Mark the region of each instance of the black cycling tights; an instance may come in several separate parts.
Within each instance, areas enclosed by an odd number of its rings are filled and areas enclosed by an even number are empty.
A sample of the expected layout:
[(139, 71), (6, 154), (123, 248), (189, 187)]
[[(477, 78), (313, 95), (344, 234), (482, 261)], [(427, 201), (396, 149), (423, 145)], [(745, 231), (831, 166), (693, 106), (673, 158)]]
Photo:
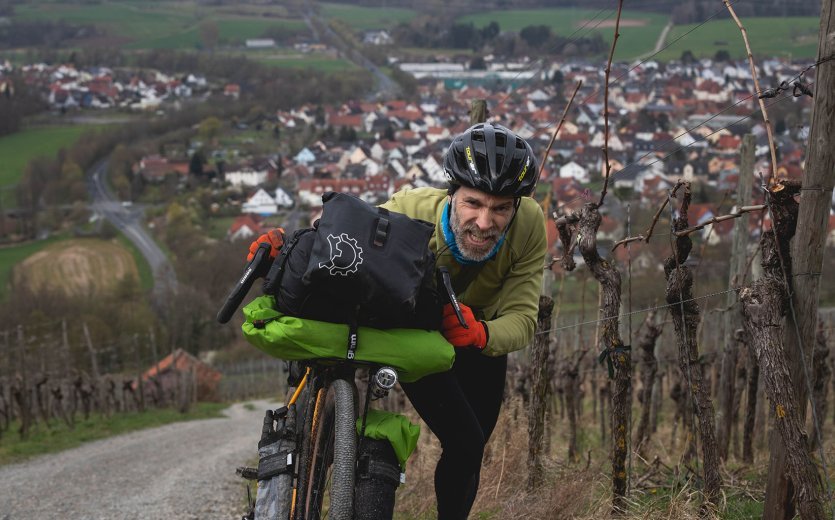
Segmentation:
[(435, 470), (435, 487), (439, 520), (457, 520), (466, 519), (474, 502), (478, 488), (481, 464), (485, 446), (496, 424), (503, 399), (507, 361), (507, 356), (490, 357), (473, 350), (457, 349), (455, 362), (451, 371), (427, 376), (414, 383), (405, 383), (401, 385), (416, 410), (442, 444), (442, 454)]

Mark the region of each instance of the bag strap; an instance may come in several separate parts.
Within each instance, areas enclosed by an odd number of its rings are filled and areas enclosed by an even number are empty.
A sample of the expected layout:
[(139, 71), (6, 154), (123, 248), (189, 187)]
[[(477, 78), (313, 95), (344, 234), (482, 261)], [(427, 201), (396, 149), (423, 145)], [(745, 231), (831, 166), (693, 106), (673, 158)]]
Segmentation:
[(301, 237), (307, 233), (315, 230), (315, 228), (308, 228), (297, 231), (289, 242), (283, 245), (278, 256), (273, 262), (271, 269), (266, 277), (261, 290), (266, 294), (274, 294), (280, 286), (285, 271), (286, 264), (292, 251), (298, 243)]
[(461, 295), (485, 266), (486, 262), (482, 262), (480, 263), (463, 265), (460, 271), (452, 280), (453, 289), (457, 295)]
[(374, 238), (372, 243), (374, 247), (383, 247), (388, 239), (390, 225), (389, 216), (390, 214), (388, 210), (384, 208), (377, 208), (379, 217), (376, 220)]

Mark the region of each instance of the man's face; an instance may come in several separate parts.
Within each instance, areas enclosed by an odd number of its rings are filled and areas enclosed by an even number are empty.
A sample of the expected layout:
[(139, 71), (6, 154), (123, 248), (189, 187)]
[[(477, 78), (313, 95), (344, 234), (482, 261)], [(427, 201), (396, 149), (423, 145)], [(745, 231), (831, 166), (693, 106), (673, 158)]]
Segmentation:
[(514, 211), (514, 199), (510, 196), (497, 196), (464, 186), (460, 186), (451, 198), (451, 208), (450, 225), (455, 237), (456, 242), (461, 253), (469, 260), (478, 261), (484, 260), (496, 245), (502, 233), (509, 223)]

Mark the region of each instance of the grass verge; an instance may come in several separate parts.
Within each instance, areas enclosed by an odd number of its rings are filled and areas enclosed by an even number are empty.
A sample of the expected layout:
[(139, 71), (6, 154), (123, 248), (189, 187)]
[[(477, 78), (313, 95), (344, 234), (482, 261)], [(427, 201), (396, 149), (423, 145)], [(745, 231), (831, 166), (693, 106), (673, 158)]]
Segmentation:
[(145, 258), (134, 244), (123, 235), (120, 233), (117, 238), (119, 244), (129, 250), (133, 257), (136, 264), (141, 289), (145, 291), (150, 291), (153, 287), (154, 283), (153, 274), (150, 266)]
[(80, 126), (58, 126), (31, 128), (9, 135), (0, 137), (0, 155), (3, 159), (0, 163), (0, 203), (7, 208), (15, 205), (12, 187), (21, 181), (26, 167), (30, 160), (42, 156), (52, 156), (62, 148), (66, 148), (74, 144), (80, 135), (91, 127)]
[(86, 420), (82, 419), (77, 421), (73, 430), (64, 423), (53, 420), (49, 429), (40, 423), (27, 439), (21, 440), (16, 433), (17, 426), (14, 422), (0, 444), (0, 465), (18, 462), (38, 455), (57, 452), (76, 447), (84, 443), (132, 431), (159, 426), (180, 421), (222, 417), (221, 411), (229, 405), (222, 403), (199, 403), (187, 413), (183, 414), (173, 409), (154, 409), (139, 413), (135, 412), (122, 412), (105, 419), (95, 414)]

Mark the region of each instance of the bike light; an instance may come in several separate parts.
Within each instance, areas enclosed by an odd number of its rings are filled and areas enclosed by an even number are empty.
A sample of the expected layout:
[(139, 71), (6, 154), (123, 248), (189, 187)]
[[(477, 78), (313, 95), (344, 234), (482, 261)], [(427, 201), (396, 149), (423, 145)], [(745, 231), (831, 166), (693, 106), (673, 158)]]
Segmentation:
[(382, 367), (375, 373), (374, 380), (377, 387), (384, 390), (390, 390), (397, 384), (398, 380), (397, 372), (392, 367)]

